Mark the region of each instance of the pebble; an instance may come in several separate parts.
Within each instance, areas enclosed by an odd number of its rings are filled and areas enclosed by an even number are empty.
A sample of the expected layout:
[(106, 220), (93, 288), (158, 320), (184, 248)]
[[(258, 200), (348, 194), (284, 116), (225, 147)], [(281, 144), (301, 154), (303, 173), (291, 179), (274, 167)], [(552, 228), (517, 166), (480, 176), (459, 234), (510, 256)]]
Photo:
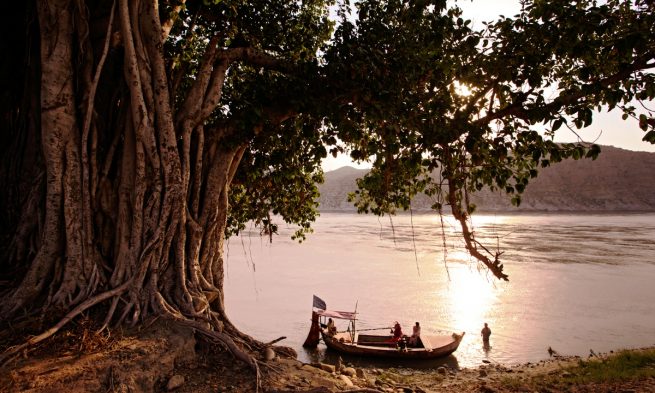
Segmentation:
[(180, 387), (184, 384), (185, 380), (183, 376), (179, 375), (176, 374), (170, 378), (167, 384), (167, 390), (169, 391), (174, 390)]
[(361, 379), (365, 379), (366, 377), (364, 370), (360, 368), (357, 368), (356, 371), (356, 376)]
[(353, 382), (345, 375), (340, 375), (340, 379), (346, 384), (346, 386), (350, 387), (354, 386)]
[(325, 371), (332, 373), (336, 372), (335, 371), (335, 367), (336, 366), (323, 363), (320, 363), (320, 368)]
[(345, 367), (341, 369), (341, 374), (345, 375), (349, 377), (352, 377), (356, 375), (356, 371), (354, 368), (350, 367)]
[(447, 374), (447, 369), (445, 367), (441, 366), (442, 367), (438, 367), (437, 370), (438, 374), (444, 375)]
[(266, 361), (271, 361), (275, 359), (276, 355), (273, 349), (269, 347), (267, 347), (264, 352), (264, 357)]

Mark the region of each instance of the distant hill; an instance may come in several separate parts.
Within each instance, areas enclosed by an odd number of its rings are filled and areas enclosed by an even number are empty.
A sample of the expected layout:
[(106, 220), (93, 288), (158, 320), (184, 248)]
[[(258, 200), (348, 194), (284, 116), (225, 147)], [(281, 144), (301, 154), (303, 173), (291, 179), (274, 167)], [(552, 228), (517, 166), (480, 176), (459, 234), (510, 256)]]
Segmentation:
[[(631, 151), (608, 146), (604, 146), (597, 160), (567, 160), (539, 170), (539, 176), (531, 181), (522, 197), (522, 202), (519, 208), (512, 207), (506, 194), (493, 193), (488, 190), (473, 194), (472, 200), (480, 211), (575, 211), (598, 212), (621, 211), (655, 211), (655, 153)], [(365, 175), (368, 170), (343, 167), (325, 174), (325, 183), (319, 186), (320, 194), (320, 211), (355, 211), (354, 207), (347, 200), (348, 193), (356, 190), (356, 179)], [(422, 194), (413, 201), (412, 206), (415, 211), (428, 211), (432, 201)]]

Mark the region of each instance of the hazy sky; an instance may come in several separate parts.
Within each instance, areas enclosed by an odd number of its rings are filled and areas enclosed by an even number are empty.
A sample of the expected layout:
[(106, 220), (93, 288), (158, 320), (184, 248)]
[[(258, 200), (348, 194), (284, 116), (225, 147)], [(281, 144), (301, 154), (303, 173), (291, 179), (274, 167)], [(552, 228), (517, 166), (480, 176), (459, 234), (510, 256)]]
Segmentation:
[[(621, 112), (614, 111), (609, 113), (605, 112), (595, 114), (592, 126), (582, 130), (578, 130), (578, 134), (586, 141), (604, 145), (614, 146), (630, 150), (655, 152), (655, 146), (641, 140), (645, 134), (638, 126), (637, 120), (629, 119), (624, 122), (621, 118)], [(518, 0), (460, 0), (456, 2), (464, 13), (464, 17), (472, 20), (474, 27), (481, 27), (481, 22), (496, 19), (499, 15), (512, 16), (520, 12), (520, 5)], [(359, 165), (352, 162), (348, 155), (341, 155), (336, 158), (329, 156), (322, 164), (324, 170), (329, 171), (347, 165), (359, 167), (371, 167), (367, 164)], [(564, 127), (559, 129), (555, 139), (559, 142), (572, 142), (577, 141), (577, 136)], [(651, 110), (655, 108), (655, 102), (645, 103)]]

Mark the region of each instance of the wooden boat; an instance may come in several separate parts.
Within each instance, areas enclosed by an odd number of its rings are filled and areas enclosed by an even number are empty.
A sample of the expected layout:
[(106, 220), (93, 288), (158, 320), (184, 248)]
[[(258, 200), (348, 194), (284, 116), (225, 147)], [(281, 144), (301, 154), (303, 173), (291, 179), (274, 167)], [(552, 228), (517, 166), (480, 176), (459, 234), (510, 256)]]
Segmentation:
[[(405, 335), (400, 341), (394, 341), (391, 334), (365, 334), (356, 330), (357, 313), (325, 310), (320, 309), (313, 312), (311, 335), (319, 330), (325, 345), (332, 350), (348, 355), (403, 359), (431, 359), (448, 356), (457, 350), (464, 336), (464, 331), (460, 334), (455, 333), (442, 335), (421, 335), (416, 345), (408, 345)], [(328, 318), (349, 320), (348, 330), (331, 334), (329, 333), (325, 323)]]

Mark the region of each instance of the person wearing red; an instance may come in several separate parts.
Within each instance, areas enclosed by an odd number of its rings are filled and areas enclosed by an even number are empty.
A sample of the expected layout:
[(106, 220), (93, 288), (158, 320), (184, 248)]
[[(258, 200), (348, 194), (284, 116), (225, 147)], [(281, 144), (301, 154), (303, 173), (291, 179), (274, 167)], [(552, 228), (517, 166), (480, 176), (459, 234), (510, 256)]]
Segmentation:
[(393, 342), (397, 342), (401, 339), (403, 335), (402, 330), (400, 325), (396, 320), (393, 330), (393, 336), (392, 340)]

